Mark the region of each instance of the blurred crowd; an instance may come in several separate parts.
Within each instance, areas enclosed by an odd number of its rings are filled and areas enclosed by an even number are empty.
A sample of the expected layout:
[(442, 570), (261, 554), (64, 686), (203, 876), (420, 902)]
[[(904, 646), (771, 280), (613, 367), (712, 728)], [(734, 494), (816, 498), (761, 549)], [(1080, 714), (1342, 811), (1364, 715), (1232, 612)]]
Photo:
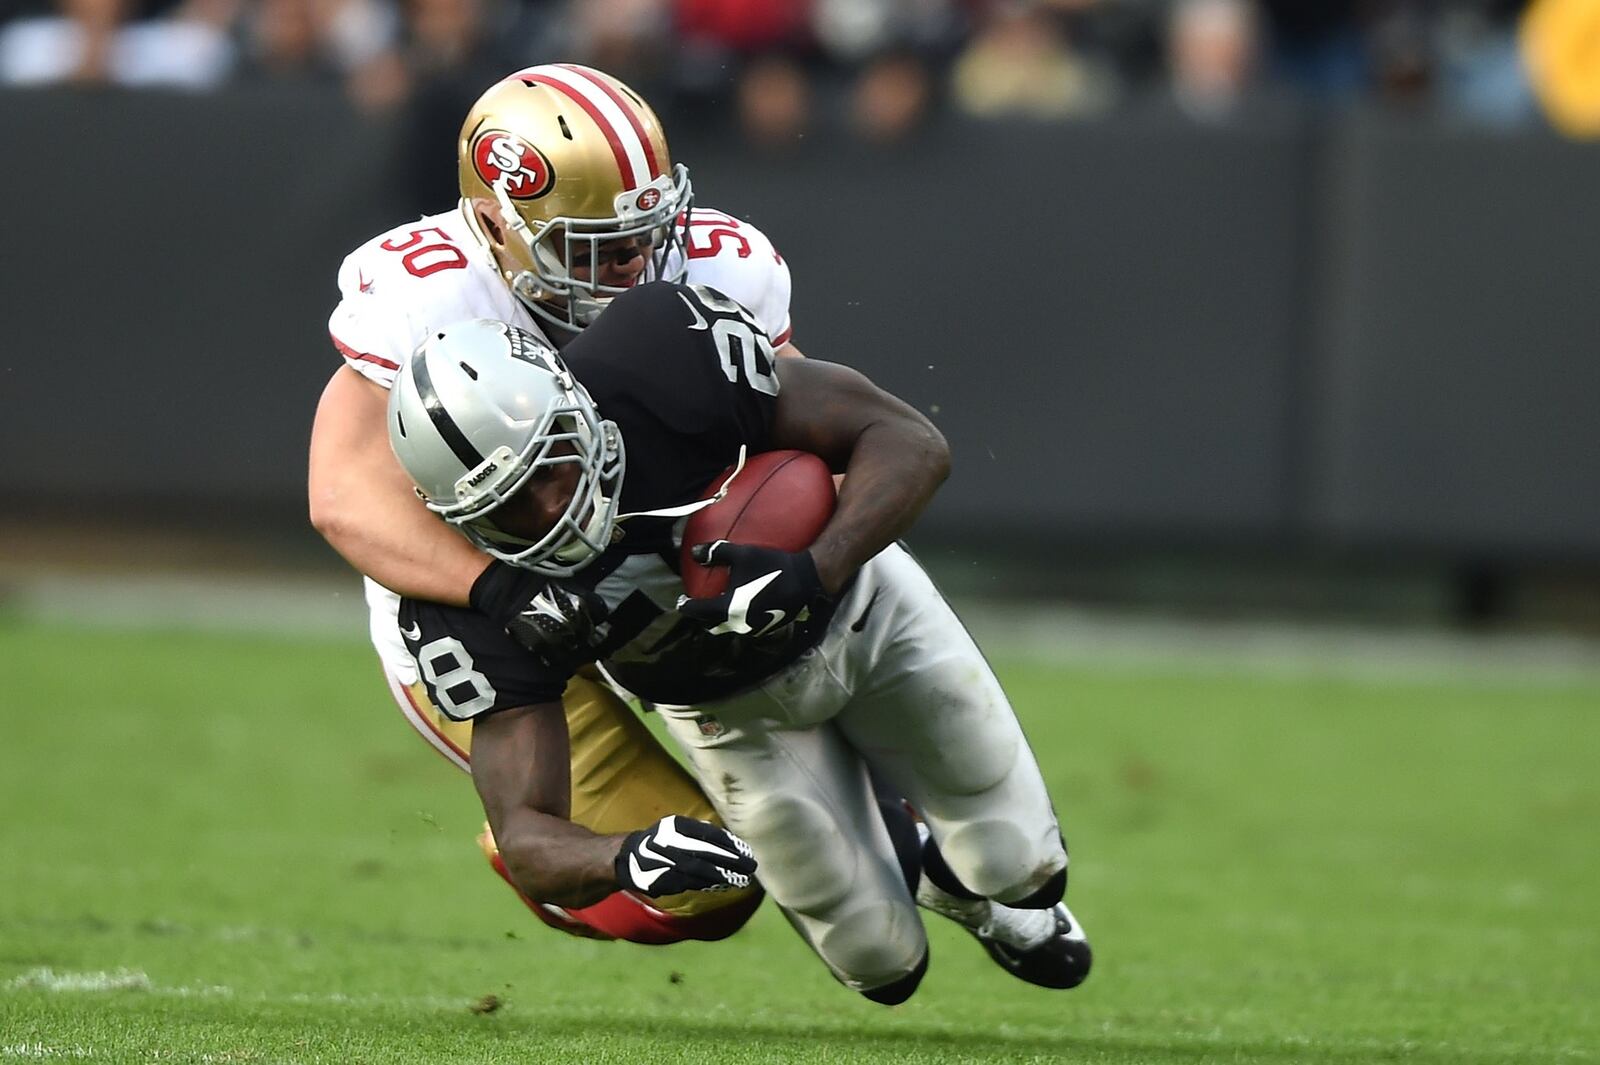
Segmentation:
[(751, 143), (781, 149), (820, 125), (844, 125), (870, 141), (893, 142), (912, 134), (928, 115), (946, 109), (973, 116), (1065, 120), (1157, 103), (1181, 109), (1199, 121), (1224, 121), (1263, 100), (1296, 96), (1330, 104), (1361, 98), (1431, 108), (1489, 123), (1520, 124), (1538, 116), (1526, 45), (1517, 32), (1532, 6), (1598, 7), (1600, 0), (10, 0), (0, 27), (0, 86), (64, 84), (203, 90), (236, 83), (294, 81), (336, 83), (364, 110), (426, 106), (459, 116), (483, 85), (519, 66), (556, 59), (589, 63), (623, 77), (660, 105), (702, 107), (736, 125)]

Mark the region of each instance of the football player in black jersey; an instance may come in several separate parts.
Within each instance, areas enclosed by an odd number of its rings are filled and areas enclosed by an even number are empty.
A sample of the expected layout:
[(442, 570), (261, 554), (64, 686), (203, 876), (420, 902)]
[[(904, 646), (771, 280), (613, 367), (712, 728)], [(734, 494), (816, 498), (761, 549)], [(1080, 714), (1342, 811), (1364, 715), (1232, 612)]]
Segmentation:
[[(440, 329), (402, 368), (389, 404), (390, 441), (426, 504), (498, 560), (474, 587), (475, 610), (405, 600), (400, 624), (434, 701), (451, 717), (473, 722), (473, 775), (510, 876), (526, 895), (578, 906), (621, 887), (646, 893), (744, 886), (753, 872), (840, 981), (878, 1002), (904, 1002), (927, 969), (927, 946), (916, 902), (958, 918), (1011, 971), (1041, 986), (1075, 987), (1092, 960), (1081, 929), (1063, 903), (1067, 857), (1041, 774), (999, 684), (953, 612), (897, 542), (949, 472), (949, 452), (939, 432), (919, 413), (848, 368), (812, 360), (774, 360), (769, 340), (741, 306), (704, 287), (655, 283), (626, 292), (559, 356), (533, 336), (499, 322), (475, 320)], [(576, 667), (598, 660), (619, 684), (658, 707), (727, 828), (675, 817), (626, 836), (598, 836), (561, 819), (568, 747), (559, 696)], [(845, 477), (834, 516), (809, 550), (791, 553), (721, 542), (696, 548), (705, 562), (729, 567), (729, 590), (713, 600), (685, 599), (675, 537), (709, 481), (746, 454), (785, 448), (812, 451)], [(892, 783), (924, 816), (926, 839), (909, 885), (869, 785), (869, 771)], [(495, 599), (523, 605), (503, 627), (489, 620)]]

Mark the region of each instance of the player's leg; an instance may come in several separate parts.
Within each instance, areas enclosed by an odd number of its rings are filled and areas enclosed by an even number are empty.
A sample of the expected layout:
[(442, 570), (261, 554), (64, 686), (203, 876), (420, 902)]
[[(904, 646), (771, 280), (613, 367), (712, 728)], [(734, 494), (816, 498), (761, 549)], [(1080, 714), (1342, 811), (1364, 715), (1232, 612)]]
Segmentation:
[(384, 677), (397, 706), (408, 725), (432, 748), (447, 761), (465, 773), (471, 773), (469, 753), (471, 730), (470, 722), (454, 722), (441, 713), (428, 698), (425, 685), (414, 677), (408, 685), (392, 670), (385, 668)]
[(940, 860), (926, 825), (919, 825), (926, 844), (922, 861), (931, 871), (922, 876), (916, 893), (919, 906), (950, 919), (972, 934), (995, 962), (1012, 975), (1033, 985), (1055, 989), (1069, 989), (1083, 982), (1091, 971), (1093, 955), (1082, 927), (1063, 900), (1046, 909), (1007, 905), (969, 892), (951, 873), (944, 879), (930, 873)]
[[(593, 670), (586, 669), (573, 678), (563, 695), (571, 752), (571, 820), (599, 834), (622, 833), (649, 826), (671, 813), (718, 824), (718, 815), (698, 784), (655, 738), (641, 719)], [(758, 886), (721, 892), (692, 892), (652, 899), (621, 891), (593, 906), (574, 912), (586, 922), (619, 938), (645, 943), (668, 943), (684, 939), (717, 940), (736, 932), (757, 909), (764, 894)]]
[(1039, 767), (1001, 687), (964, 628), (915, 561), (897, 547), (876, 558), (843, 608), (859, 612), (849, 619), (850, 640), (822, 650), (854, 687), (854, 696), (837, 718), (842, 733), (918, 808), (929, 830), (919, 902), (969, 927), (999, 963), (1025, 980), (1051, 987), (1073, 987), (1087, 975), (1091, 956), (1080, 927), (1061, 901), (1065, 889), (1067, 856)]
[(386, 683), (395, 702), (406, 722), (433, 750), (463, 772), (471, 773), (467, 752), (470, 747), (470, 724), (451, 721), (432, 705), (420, 680), (417, 665), (401, 635), (398, 617), (400, 597), (368, 578), (363, 578), (364, 595), (369, 611), (369, 636), (383, 668)]
[(913, 900), (861, 760), (830, 724), (793, 731), (767, 731), (759, 718), (760, 705), (738, 698), (715, 705), (713, 713), (661, 708), (672, 736), (680, 743), (728, 827), (750, 843), (760, 864), (758, 876), (796, 929), (841, 982), (875, 1001), (893, 1005), (911, 996), (927, 967), (927, 943)]

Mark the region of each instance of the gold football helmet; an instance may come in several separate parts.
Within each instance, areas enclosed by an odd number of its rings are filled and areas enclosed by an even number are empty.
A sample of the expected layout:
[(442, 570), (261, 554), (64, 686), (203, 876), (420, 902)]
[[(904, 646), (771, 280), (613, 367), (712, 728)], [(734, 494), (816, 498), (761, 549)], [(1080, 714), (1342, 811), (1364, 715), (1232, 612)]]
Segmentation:
[[(664, 132), (653, 110), (625, 84), (599, 71), (574, 64), (546, 64), (523, 69), (492, 86), (468, 112), (457, 145), (462, 208), (478, 239), (490, 249), (513, 293), (539, 318), (565, 330), (580, 331), (624, 288), (598, 281), (603, 254), (619, 240), (639, 243), (651, 262), (645, 277), (662, 279), (669, 255), (681, 244), (683, 225), (693, 200), (686, 167), (672, 164)], [(685, 259), (680, 253), (674, 259), (678, 281)]]

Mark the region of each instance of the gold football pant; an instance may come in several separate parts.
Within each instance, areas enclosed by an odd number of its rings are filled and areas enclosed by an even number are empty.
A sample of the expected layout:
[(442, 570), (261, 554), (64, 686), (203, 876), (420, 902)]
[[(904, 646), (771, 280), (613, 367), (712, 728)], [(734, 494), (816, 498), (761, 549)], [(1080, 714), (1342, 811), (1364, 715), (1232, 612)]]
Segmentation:
[[(598, 834), (617, 834), (645, 828), (671, 813), (718, 824), (722, 823), (696, 782), (664, 749), (630, 707), (601, 680), (597, 671), (587, 668), (569, 682), (562, 699), (568, 725), (571, 760), (571, 821)], [(752, 888), (719, 892), (693, 892), (653, 899), (622, 890), (589, 908), (569, 909), (522, 897), (531, 910), (546, 923), (577, 935), (655, 943), (695, 939), (720, 939), (737, 930), (761, 902), (761, 889)], [(463, 770), (470, 772), (471, 723), (451, 721), (432, 704), (421, 681), (407, 687), (386, 673), (391, 690), (409, 723), (439, 752)], [(478, 841), (497, 872), (510, 883), (487, 826)]]

